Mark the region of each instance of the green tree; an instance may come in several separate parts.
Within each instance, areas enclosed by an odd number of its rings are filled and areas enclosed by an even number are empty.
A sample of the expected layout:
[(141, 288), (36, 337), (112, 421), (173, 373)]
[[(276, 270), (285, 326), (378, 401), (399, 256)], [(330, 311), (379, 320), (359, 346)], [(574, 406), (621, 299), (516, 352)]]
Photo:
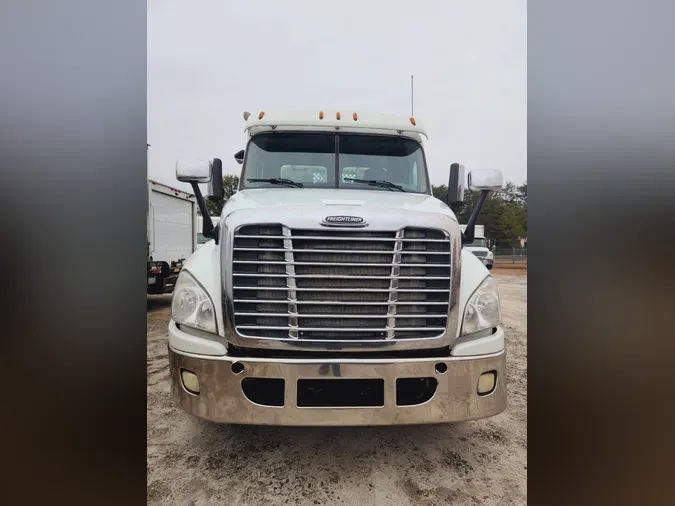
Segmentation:
[(225, 203), (232, 195), (238, 191), (239, 183), (239, 176), (232, 174), (225, 174), (223, 177), (223, 183), (224, 197), (222, 201), (217, 202), (209, 200), (206, 201), (207, 207), (211, 215), (220, 216), (223, 207)]
[(523, 184), (517, 187), (517, 190), (520, 201), (526, 204), (527, 204), (527, 182), (526, 180)]
[(518, 191), (521, 202), (522, 201), (524, 209), (523, 223), (524, 225), (524, 237), (527, 237), (527, 215), (528, 217), (527, 209), (528, 211), (527, 202), (527, 180), (522, 185), (518, 187)]
[(515, 205), (511, 203), (506, 205), (500, 217), (500, 229), (501, 241), (498, 243), (503, 246), (516, 247), (520, 247), (520, 239), (526, 235), (525, 222), (525, 218), (526, 214), (525, 209), (522, 205)]
[(444, 201), (448, 193), (448, 190), (447, 185), (432, 185), (432, 193), (434, 197), (443, 201)]
[(519, 197), (518, 188), (514, 183), (510, 182), (506, 182), (503, 188), (495, 193), (503, 202), (510, 203), (515, 203), (519, 201)]

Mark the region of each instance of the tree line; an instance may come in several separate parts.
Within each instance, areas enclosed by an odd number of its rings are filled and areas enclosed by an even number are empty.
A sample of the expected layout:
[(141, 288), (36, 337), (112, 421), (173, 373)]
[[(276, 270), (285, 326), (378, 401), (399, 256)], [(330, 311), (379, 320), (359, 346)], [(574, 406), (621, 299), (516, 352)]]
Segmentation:
[[(527, 238), (527, 182), (517, 185), (511, 182), (507, 182), (502, 190), (489, 193), (483, 207), (477, 223), (485, 226), (485, 234), (492, 244), (498, 247), (520, 247), (520, 238)], [(224, 200), (219, 202), (207, 201), (207, 206), (211, 215), (220, 216), (224, 202), (237, 191), (239, 184), (239, 176), (231, 174), (223, 175)], [(465, 191), (464, 201), (453, 206), (453, 210), (461, 223), (466, 224), (477, 202), (480, 192)], [(448, 190), (447, 185), (432, 185), (433, 196), (442, 200), (447, 196)]]

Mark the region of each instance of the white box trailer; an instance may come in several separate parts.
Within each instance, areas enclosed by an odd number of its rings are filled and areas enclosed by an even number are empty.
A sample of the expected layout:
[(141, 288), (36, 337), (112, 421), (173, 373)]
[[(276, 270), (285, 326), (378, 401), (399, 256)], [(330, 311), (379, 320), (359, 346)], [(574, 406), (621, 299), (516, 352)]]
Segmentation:
[(148, 269), (148, 293), (161, 294), (172, 288), (185, 260), (196, 250), (197, 245), (196, 200), (193, 195), (153, 180), (148, 180), (148, 213), (147, 217)]

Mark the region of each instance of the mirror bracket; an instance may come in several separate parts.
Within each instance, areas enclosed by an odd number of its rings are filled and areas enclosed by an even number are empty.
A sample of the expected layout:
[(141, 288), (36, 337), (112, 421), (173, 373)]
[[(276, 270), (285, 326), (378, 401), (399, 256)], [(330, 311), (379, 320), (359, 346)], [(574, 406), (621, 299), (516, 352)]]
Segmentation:
[(200, 212), (202, 216), (202, 234), (207, 238), (214, 239), (217, 245), (218, 243), (218, 237), (219, 233), (218, 226), (214, 227), (212, 220), (207, 208), (205, 200), (197, 182), (190, 182), (191, 186), (195, 195)]
[(462, 245), (469, 244), (474, 241), (475, 227), (477, 220), (479, 214), (488, 194), (490, 190), (482, 190), (478, 200), (475, 207), (472, 212), (465, 229), (462, 233)]

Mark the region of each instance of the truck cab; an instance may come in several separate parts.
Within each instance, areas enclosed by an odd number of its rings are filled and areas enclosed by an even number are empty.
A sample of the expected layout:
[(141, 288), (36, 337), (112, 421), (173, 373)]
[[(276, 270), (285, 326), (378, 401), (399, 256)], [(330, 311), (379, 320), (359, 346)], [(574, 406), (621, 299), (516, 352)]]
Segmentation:
[(483, 194), (464, 233), (449, 205), (462, 199), (461, 192), (450, 192), (446, 203), (432, 197), (423, 141), (427, 132), (417, 118), (338, 111), (263, 111), (245, 115), (246, 149), (234, 156), (242, 163), (239, 191), (229, 198), (215, 223), (209, 218), (199, 184), (209, 183), (208, 198), (217, 199), (222, 193), (222, 162), (178, 161), (176, 168), (178, 180), (191, 183), (203, 215), (203, 236), (212, 238), (189, 257), (179, 276), (173, 296), (168, 345), (173, 398), (182, 409), (201, 418), (224, 423), (288, 425), (383, 425), (451, 422), (490, 417), (506, 409), (505, 343), (496, 284), (481, 261), (461, 246), (473, 237), (476, 217), (488, 191), (502, 187), (500, 171), (475, 171), (468, 174), (469, 187)]
[[(464, 248), (474, 254), (485, 265), (488, 270), (492, 269), (494, 262), (494, 254), (488, 247), (488, 242), (484, 232), (484, 225), (475, 225), (474, 239), (471, 243), (465, 244)], [(460, 229), (464, 232), (466, 228), (466, 225), (460, 225)]]

